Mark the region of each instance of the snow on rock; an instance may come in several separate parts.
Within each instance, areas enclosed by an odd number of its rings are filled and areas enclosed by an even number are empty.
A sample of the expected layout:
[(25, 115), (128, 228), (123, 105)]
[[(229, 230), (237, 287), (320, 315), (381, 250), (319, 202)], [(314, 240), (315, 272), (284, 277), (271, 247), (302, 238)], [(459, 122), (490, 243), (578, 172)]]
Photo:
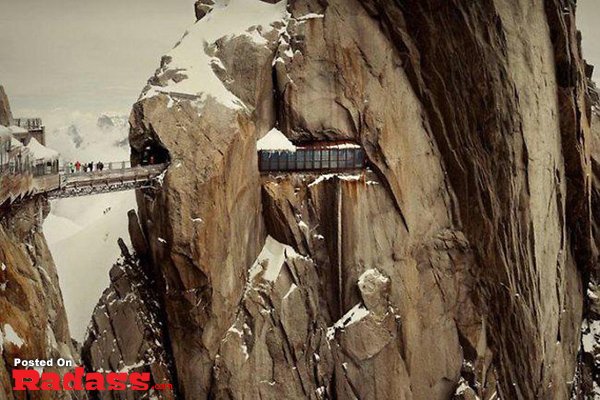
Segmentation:
[[(351, 142), (341, 142), (336, 143), (329, 143), (331, 144), (324, 143), (320, 143), (319, 148), (328, 149), (359, 149), (362, 147), (361, 146), (355, 143)], [(312, 148), (309, 146), (307, 146), (308, 149)]]
[(9, 130), (11, 134), (15, 134), (28, 133), (28, 130), (24, 128), (17, 126), (12, 125), (14, 126), (9, 126), (7, 129)]
[(312, 19), (322, 19), (324, 18), (324, 14), (310, 13), (296, 18), (297, 21), (304, 21)]
[(327, 333), (327, 340), (334, 340), (336, 330), (342, 330), (347, 327), (361, 320), (369, 314), (369, 312), (363, 305), (359, 303), (350, 310), (332, 326), (328, 328)]
[(195, 23), (178, 44), (167, 55), (165, 64), (157, 77), (167, 79), (166, 86), (150, 86), (142, 95), (142, 99), (155, 96), (159, 93), (194, 96), (203, 101), (208, 97), (212, 97), (223, 105), (235, 109), (241, 109), (245, 108), (241, 100), (229, 91), (213, 71), (213, 64), (219, 64), (220, 60), (207, 54), (207, 50), (219, 39), (227, 37), (246, 36), (258, 44), (265, 44), (266, 40), (260, 34), (260, 27), (267, 27), (277, 21), (283, 21), (288, 17), (286, 0), (275, 4), (270, 4), (259, 1), (237, 0), (216, 0), (211, 12)]
[(279, 275), (279, 273), (287, 257), (288, 258), (295, 258), (300, 256), (291, 246), (285, 245), (279, 242), (270, 236), (268, 236), (266, 240), (263, 248), (252, 267), (249, 269), (249, 281), (252, 282), (262, 271), (262, 278), (267, 281), (274, 282)]
[(5, 324), (3, 327), (3, 343), (5, 344), (7, 343), (12, 344), (20, 348), (24, 345), (24, 341), (17, 333), (10, 324)]
[(590, 322), (584, 322), (584, 332), (582, 335), (582, 345), (585, 352), (593, 354), (600, 349), (599, 342), (600, 344), (600, 321), (595, 320)]
[(363, 302), (368, 310), (379, 316), (384, 316), (389, 310), (389, 301), (388, 303), (391, 280), (390, 278), (384, 275), (379, 270), (372, 268), (367, 270), (359, 277), (358, 286)]
[(12, 134), (11, 130), (7, 127), (0, 125), (0, 138), (12, 137)]
[(371, 268), (362, 273), (358, 281), (359, 286), (365, 286), (367, 281), (372, 280), (376, 280), (386, 284), (390, 281), (389, 278), (381, 274), (378, 270)]
[(285, 151), (289, 151), (293, 152), (297, 150), (297, 148), (282, 132), (275, 128), (273, 128), (263, 137), (257, 141), (257, 151), (265, 150), (278, 151), (276, 150)]
[(31, 138), (30, 142), (26, 147), (33, 156), (34, 160), (55, 160), (59, 158), (59, 154), (58, 152), (40, 144), (35, 138)]
[(286, 294), (285, 294), (283, 298), (284, 300), (288, 298), (298, 287), (296, 284), (292, 283)]
[(362, 174), (351, 174), (351, 175), (340, 173), (332, 173), (326, 174), (321, 175), (308, 185), (308, 187), (311, 187), (336, 177), (341, 180), (346, 181), (356, 181), (360, 180), (363, 176)]

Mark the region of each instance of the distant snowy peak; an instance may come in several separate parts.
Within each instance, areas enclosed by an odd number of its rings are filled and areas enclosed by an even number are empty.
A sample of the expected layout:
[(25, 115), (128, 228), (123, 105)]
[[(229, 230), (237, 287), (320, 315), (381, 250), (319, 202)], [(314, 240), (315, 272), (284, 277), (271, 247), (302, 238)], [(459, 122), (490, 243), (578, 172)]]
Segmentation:
[[(83, 139), (79, 131), (75, 125), (70, 125), (67, 129), (67, 134), (71, 139), (75, 147), (76, 148), (80, 148), (83, 142)], [(57, 132), (56, 129), (55, 132)]]
[(128, 132), (129, 130), (128, 117), (123, 115), (113, 115), (104, 113), (99, 115), (77, 113), (66, 118), (63, 125), (50, 131), (47, 136), (47, 142), (50, 147), (60, 152), (63, 161), (87, 160), (120, 161), (127, 160), (129, 156)]
[(105, 130), (112, 129), (123, 129), (128, 128), (128, 116), (110, 116), (103, 114), (98, 118), (97, 122), (97, 126), (101, 129)]

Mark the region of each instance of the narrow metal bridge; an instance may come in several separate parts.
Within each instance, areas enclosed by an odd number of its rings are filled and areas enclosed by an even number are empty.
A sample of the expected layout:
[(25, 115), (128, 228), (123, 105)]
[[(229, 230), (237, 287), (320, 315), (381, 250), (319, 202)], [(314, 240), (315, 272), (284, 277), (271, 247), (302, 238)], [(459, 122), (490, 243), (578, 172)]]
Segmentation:
[(32, 195), (44, 194), (50, 199), (56, 199), (130, 190), (148, 187), (152, 187), (154, 182), (160, 179), (169, 164), (159, 164), (139, 166), (131, 166), (129, 162), (107, 163), (108, 168), (89, 171), (74, 171), (70, 168), (59, 169), (57, 163), (51, 162), (41, 168), (10, 168), (0, 172), (0, 206), (14, 202)]
[[(52, 199), (84, 196), (88, 195), (122, 191), (131, 190), (146, 187), (150, 187), (153, 181), (159, 178), (167, 168), (167, 164), (162, 164), (128, 167), (124, 163), (110, 163), (111, 168), (104, 170), (99, 170), (88, 172), (75, 172), (61, 171), (59, 174), (59, 180), (58, 187), (53, 190), (47, 191), (48, 197)], [(121, 168), (112, 168), (112, 165), (121, 165)]]

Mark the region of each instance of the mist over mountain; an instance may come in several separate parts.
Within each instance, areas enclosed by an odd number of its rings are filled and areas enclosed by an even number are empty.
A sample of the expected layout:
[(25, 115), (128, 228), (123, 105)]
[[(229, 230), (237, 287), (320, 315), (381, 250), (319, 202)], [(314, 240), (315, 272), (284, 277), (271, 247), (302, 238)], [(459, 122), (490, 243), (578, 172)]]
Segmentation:
[[(122, 238), (129, 243), (127, 228), (127, 212), (131, 209), (136, 209), (134, 192), (122, 192), (77, 198), (65, 199), (51, 201), (51, 211), (44, 223), (44, 231), (57, 266), (72, 335), (78, 341), (82, 342), (94, 307), (101, 294), (109, 285), (109, 270), (120, 255), (117, 239)], [(59, 151), (64, 162), (97, 162), (124, 161), (129, 159), (129, 148), (127, 139), (129, 126), (127, 116), (107, 114), (70, 113), (50, 121), (52, 126), (47, 134), (47, 145)]]
[(47, 135), (47, 144), (61, 153), (63, 161), (95, 162), (100, 161), (129, 161), (129, 150), (127, 139), (129, 125), (127, 116), (102, 114), (98, 115), (86, 113), (71, 113), (64, 116), (62, 120), (55, 117), (46, 124), (48, 128)]

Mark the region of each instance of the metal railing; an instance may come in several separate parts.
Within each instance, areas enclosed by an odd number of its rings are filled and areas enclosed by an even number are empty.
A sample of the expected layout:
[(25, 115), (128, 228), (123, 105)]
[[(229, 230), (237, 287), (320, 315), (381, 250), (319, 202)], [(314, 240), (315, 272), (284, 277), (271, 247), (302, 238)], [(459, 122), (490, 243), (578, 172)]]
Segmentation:
[(0, 146), (0, 175), (32, 175), (35, 177), (45, 175), (54, 175), (59, 173), (59, 164), (58, 159), (38, 160), (33, 159), (26, 147), (10, 147), (10, 141), (7, 147)]
[(124, 170), (132, 167), (130, 161), (115, 161), (111, 162), (92, 163), (90, 170), (89, 163), (84, 163), (80, 164), (79, 169), (75, 163), (70, 162), (68, 163), (64, 163), (60, 170), (60, 172), (66, 175), (81, 175), (88, 174), (96, 172), (109, 171), (113, 171)]
[(30, 131), (34, 130), (38, 130), (42, 129), (43, 125), (42, 120), (41, 118), (18, 118), (14, 119), (14, 124), (19, 127), (26, 129)]
[(259, 171), (301, 171), (324, 170), (338, 170), (357, 169), (364, 168), (366, 164), (366, 158), (364, 149), (360, 148), (299, 148), (295, 151), (287, 151), (263, 150), (259, 151)]
[[(160, 176), (169, 164), (154, 164), (149, 165), (99, 170), (86, 173), (60, 174), (60, 181), (57, 189), (49, 193), (49, 198), (59, 198), (84, 196), (94, 194), (122, 191), (148, 187), (152, 185), (151, 181)], [(113, 163), (113, 165), (125, 165), (120, 163)]]

